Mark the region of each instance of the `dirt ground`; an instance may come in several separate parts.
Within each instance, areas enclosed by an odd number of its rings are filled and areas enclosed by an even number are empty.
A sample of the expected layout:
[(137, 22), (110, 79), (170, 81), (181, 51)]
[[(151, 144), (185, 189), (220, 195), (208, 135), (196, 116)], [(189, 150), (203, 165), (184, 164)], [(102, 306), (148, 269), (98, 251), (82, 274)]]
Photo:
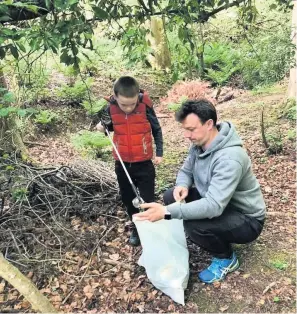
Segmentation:
[[(234, 123), (253, 162), (253, 169), (261, 185), (267, 206), (268, 213), (263, 232), (257, 241), (248, 245), (234, 246), (241, 265), (239, 269), (227, 277), (224, 282), (208, 285), (199, 282), (196, 274), (209, 264), (211, 257), (192, 243), (188, 243), (190, 254), (190, 269), (191, 273), (188, 287), (185, 293), (186, 299), (185, 307), (174, 303), (171, 299), (154, 288), (146, 277), (144, 269), (136, 264), (141, 252), (141, 248), (133, 248), (128, 245), (129, 225), (121, 207), (117, 207), (117, 215), (113, 218), (100, 216), (95, 220), (89, 221), (76, 217), (72, 217), (71, 224), (75, 230), (93, 228), (96, 233), (97, 225), (106, 225), (95, 251), (69, 251), (60, 262), (52, 263), (52, 272), (34, 273), (34, 266), (25, 273), (61, 312), (172, 312), (189, 313), (193, 312), (206, 313), (224, 312), (235, 313), (295, 313), (296, 279), (295, 257), (296, 241), (295, 208), (295, 150), (294, 143), (286, 142), (283, 152), (276, 155), (267, 155), (262, 143), (259, 120), (261, 108), (265, 106), (265, 118), (270, 125), (277, 123), (283, 135), (293, 126), (286, 120), (270, 120), (285, 98), (284, 87), (280, 86), (277, 93), (254, 95), (248, 92), (238, 93), (234, 99), (217, 105), (220, 120), (227, 120)], [(156, 189), (160, 197), (165, 189), (173, 184), (177, 171), (187, 152), (189, 145), (183, 138), (181, 128), (174, 119), (174, 113), (158, 103), (159, 98), (165, 94), (166, 89), (148, 82), (146, 87), (152, 95), (163, 130), (165, 144), (163, 164), (157, 167)], [(43, 164), (60, 164), (67, 163), (78, 157), (78, 153), (72, 148), (68, 138), (69, 134), (65, 133), (50, 135), (46, 134), (37, 136), (34, 140), (47, 146), (33, 146), (29, 148), (31, 157)], [(20, 296), (16, 290), (2, 281), (0, 285), (0, 312), (18, 311), (23, 312), (30, 311), (29, 303)], [(78, 119), (74, 130), (87, 125), (82, 119)]]

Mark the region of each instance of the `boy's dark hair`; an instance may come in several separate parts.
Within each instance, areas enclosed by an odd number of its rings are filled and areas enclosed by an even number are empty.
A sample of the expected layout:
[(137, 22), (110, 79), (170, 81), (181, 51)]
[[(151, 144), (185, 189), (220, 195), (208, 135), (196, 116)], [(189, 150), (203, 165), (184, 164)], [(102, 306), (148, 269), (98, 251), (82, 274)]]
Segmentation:
[(180, 109), (176, 113), (175, 115), (178, 122), (182, 122), (189, 114), (193, 113), (197, 115), (201, 122), (203, 124), (210, 119), (214, 120), (213, 121), (214, 126), (216, 125), (217, 121), (217, 114), (215, 106), (209, 101), (205, 99), (199, 99), (197, 100), (189, 100), (183, 103)]
[(114, 85), (114, 93), (117, 97), (119, 95), (130, 98), (131, 97), (135, 97), (139, 92), (139, 85), (137, 81), (132, 77), (128, 76), (123, 76), (118, 79)]

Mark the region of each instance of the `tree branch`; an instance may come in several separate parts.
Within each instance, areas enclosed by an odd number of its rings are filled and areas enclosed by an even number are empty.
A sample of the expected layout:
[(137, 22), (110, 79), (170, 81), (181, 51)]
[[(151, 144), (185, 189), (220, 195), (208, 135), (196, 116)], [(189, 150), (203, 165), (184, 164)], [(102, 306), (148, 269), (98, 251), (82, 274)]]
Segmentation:
[(15, 267), (7, 261), (0, 252), (0, 276), (4, 278), (7, 281), (21, 293), (31, 304), (33, 309), (37, 310), (38, 312), (45, 313), (57, 313), (57, 311), (45, 296), (38, 290), (34, 284)]
[(138, 0), (138, 3), (143, 7), (146, 12), (150, 12), (150, 11), (146, 6), (143, 0)]
[[(220, 12), (228, 9), (235, 6), (241, 6), (239, 5), (245, 1), (246, 0), (235, 0), (234, 2), (228, 3), (217, 8), (210, 12), (202, 11), (201, 13), (201, 17), (199, 21), (202, 22), (207, 22), (207, 21), (211, 16), (215, 15)], [(205, 20), (203, 19), (204, 17), (205, 19)]]
[[(22, 9), (18, 9), (14, 7), (10, 8), (9, 14), (12, 20), (5, 23), (14, 22), (18, 22), (18, 21), (34, 19), (47, 14), (54, 10), (54, 4), (49, 10), (46, 6), (45, 0), (36, 0), (36, 1), (41, 9), (38, 12), (38, 14), (34, 13), (23, 8)], [(130, 14), (116, 16), (112, 17), (113, 19), (130, 18), (136, 18), (153, 16), (168, 15), (183, 15), (182, 7), (179, 9), (154, 12), (148, 8), (142, 0), (138, 0), (139, 5), (140, 4), (144, 11), (143, 13), (135, 14), (134, 15)], [(209, 12), (203, 10), (197, 14), (197, 18), (194, 18), (193, 21), (202, 23), (207, 22), (209, 18), (215, 15), (220, 12), (232, 7), (241, 5), (245, 0), (234, 0), (234, 1), (221, 6)], [(98, 18), (95, 18), (87, 20), (88, 22), (97, 21), (103, 21), (106, 19)], [(192, 13), (196, 13), (196, 8), (192, 8)]]

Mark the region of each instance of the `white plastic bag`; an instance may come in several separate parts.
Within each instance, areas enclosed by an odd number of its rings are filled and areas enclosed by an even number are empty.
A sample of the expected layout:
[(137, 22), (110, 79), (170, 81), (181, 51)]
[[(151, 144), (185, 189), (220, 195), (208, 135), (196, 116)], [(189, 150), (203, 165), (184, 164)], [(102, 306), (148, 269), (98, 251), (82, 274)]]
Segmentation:
[(156, 222), (142, 221), (138, 221), (134, 219), (139, 235), (143, 250), (140, 258), (138, 262), (139, 265), (145, 267), (147, 275), (152, 284), (170, 297), (176, 302), (184, 305), (184, 291), (187, 287), (189, 275), (189, 257), (183, 224), (183, 221), (175, 219), (169, 220), (161, 220)]

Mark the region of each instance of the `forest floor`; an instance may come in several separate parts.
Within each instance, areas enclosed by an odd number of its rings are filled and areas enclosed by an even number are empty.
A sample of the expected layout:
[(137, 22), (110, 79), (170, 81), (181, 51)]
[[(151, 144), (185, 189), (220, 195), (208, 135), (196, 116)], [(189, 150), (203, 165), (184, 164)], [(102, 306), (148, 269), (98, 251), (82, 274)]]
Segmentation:
[[(294, 141), (287, 140), (287, 132), (295, 128), (294, 121), (278, 117), (280, 108), (285, 98), (285, 86), (279, 85), (273, 90), (256, 93), (245, 91), (237, 91), (233, 99), (217, 105), (220, 121), (226, 120), (234, 123), (252, 160), (253, 170), (261, 185), (268, 211), (264, 229), (260, 237), (253, 243), (246, 245), (236, 245), (235, 249), (240, 261), (240, 268), (228, 276), (224, 282), (208, 285), (201, 283), (196, 274), (209, 264), (211, 257), (198, 247), (189, 242), (190, 262), (190, 280), (185, 294), (186, 304), (182, 306), (175, 303), (168, 297), (154, 288), (147, 278), (144, 269), (137, 264), (141, 251), (141, 247), (133, 248), (128, 245), (129, 223), (127, 218), (123, 216), (123, 208), (118, 205), (115, 218), (98, 216), (95, 220), (88, 220), (81, 217), (71, 217), (71, 224), (74, 230), (86, 230), (92, 228), (97, 224), (104, 223), (107, 231), (100, 241), (100, 257), (97, 250), (69, 251), (64, 256), (65, 261), (53, 263), (51, 272), (30, 269), (22, 270), (38, 287), (61, 312), (186, 312), (213, 313), (217, 312), (242, 313), (295, 313), (296, 281), (296, 238), (295, 205), (296, 188), (295, 183), (295, 150)], [(175, 176), (187, 153), (189, 144), (184, 138), (179, 124), (175, 122), (174, 115), (160, 100), (170, 88), (143, 78), (140, 82), (150, 93), (163, 130), (165, 147), (163, 163), (157, 167), (156, 190), (159, 198), (166, 188), (174, 184)], [(71, 109), (71, 123), (54, 133), (41, 133), (31, 136), (28, 140), (45, 144), (45, 146), (32, 145), (29, 149), (30, 157), (43, 165), (66, 164), (79, 157), (79, 153), (70, 145), (69, 134), (88, 127), (89, 123), (85, 117), (83, 109)], [(14, 288), (0, 281), (0, 312), (18, 311), (22, 312), (31, 311), (28, 302), (23, 299)], [(269, 155), (263, 145), (260, 126), (260, 113), (263, 106), (267, 133), (280, 132), (283, 150), (277, 154)], [(111, 83), (97, 77), (98, 90), (101, 96), (110, 94)]]

